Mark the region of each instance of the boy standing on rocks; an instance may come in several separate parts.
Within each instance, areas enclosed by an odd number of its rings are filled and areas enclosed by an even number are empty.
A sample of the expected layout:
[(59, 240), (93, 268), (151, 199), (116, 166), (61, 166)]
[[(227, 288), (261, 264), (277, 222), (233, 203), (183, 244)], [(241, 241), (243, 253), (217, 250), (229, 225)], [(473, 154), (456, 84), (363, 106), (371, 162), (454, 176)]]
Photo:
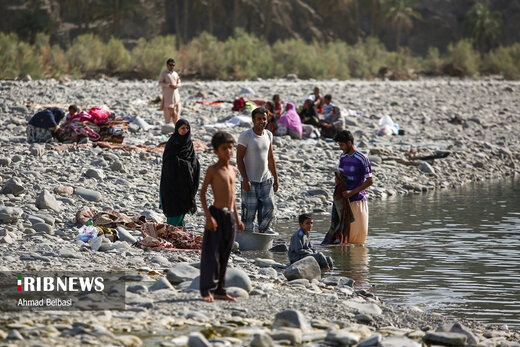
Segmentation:
[(173, 58), (171, 58), (166, 61), (167, 69), (162, 72), (159, 77), (159, 84), (162, 88), (162, 99), (160, 108), (164, 113), (165, 124), (169, 124), (171, 120), (175, 126), (180, 116), (181, 106), (180, 95), (178, 89), (180, 87), (181, 83), (179, 76), (174, 70), (175, 66), (175, 62)]
[[(208, 168), (200, 193), (201, 204), (205, 214), (206, 222), (202, 246), (200, 269), (200, 292), (205, 302), (212, 302), (216, 299), (234, 301), (236, 300), (225, 292), (225, 277), (227, 265), (234, 241), (237, 228), (240, 233), (245, 227), (239, 219), (234, 194), (237, 169), (229, 164), (232, 156), (235, 141), (232, 135), (225, 132), (216, 132), (213, 137), (211, 143), (218, 158), (218, 162)], [(213, 205), (208, 208), (206, 198), (207, 185), (211, 185), (214, 197)]]
[(333, 262), (330, 256), (324, 256), (321, 252), (317, 252), (312, 246), (310, 240), (310, 232), (313, 226), (313, 219), (310, 214), (304, 213), (299, 216), (299, 221), (300, 229), (292, 235), (288, 252), (288, 256), (291, 264), (304, 258), (310, 256), (314, 257), (318, 263), (321, 269), (330, 270), (333, 266)]

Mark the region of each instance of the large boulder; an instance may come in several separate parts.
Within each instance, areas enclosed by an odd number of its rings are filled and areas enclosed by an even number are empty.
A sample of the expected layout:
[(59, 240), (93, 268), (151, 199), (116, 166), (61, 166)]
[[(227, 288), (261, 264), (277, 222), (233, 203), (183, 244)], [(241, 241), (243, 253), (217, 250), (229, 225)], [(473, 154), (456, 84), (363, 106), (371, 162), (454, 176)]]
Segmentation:
[(44, 189), (39, 195), (36, 200), (36, 207), (40, 209), (51, 209), (57, 212), (61, 211), (61, 206), (60, 204), (50, 192)]
[(17, 196), (21, 194), (25, 191), (25, 189), (22, 184), (22, 182), (18, 177), (14, 177), (10, 179), (4, 184), (0, 193), (5, 194), (12, 194), (15, 196)]
[(175, 264), (171, 269), (168, 269), (166, 277), (170, 283), (174, 284), (178, 284), (187, 281), (195, 279), (199, 275), (199, 270), (185, 262)]
[(0, 222), (5, 223), (12, 223), (17, 221), (21, 216), (23, 212), (22, 210), (18, 208), (8, 207), (0, 207)]
[(428, 344), (438, 345), (461, 346), (465, 345), (468, 337), (464, 333), (446, 332), (429, 332), (423, 337), (423, 341)]
[(94, 202), (102, 199), (102, 195), (98, 192), (93, 190), (80, 187), (76, 187), (74, 191), (74, 194), (80, 196), (85, 199), (85, 200)]
[(283, 327), (288, 327), (301, 329), (304, 332), (312, 330), (311, 327), (306, 318), (300, 311), (294, 310), (286, 310), (279, 312), (275, 315), (275, 319), (272, 325), (273, 329)]
[(166, 278), (162, 277), (153, 284), (149, 289), (150, 293), (151, 292), (159, 290), (166, 289), (170, 290), (175, 291), (174, 287), (171, 284)]
[[(248, 275), (242, 270), (235, 268), (228, 268), (226, 272), (225, 281), (225, 287), (238, 287), (243, 289), (249, 293), (252, 289), (251, 281)], [(196, 276), (198, 277), (194, 278), (187, 290), (199, 290), (200, 286), (200, 276)]]
[(302, 259), (292, 264), (284, 270), (284, 275), (289, 281), (291, 280), (304, 278), (310, 280), (317, 279), (318, 281), (321, 277), (321, 272), (320, 267), (317, 261), (313, 257), (309, 256)]

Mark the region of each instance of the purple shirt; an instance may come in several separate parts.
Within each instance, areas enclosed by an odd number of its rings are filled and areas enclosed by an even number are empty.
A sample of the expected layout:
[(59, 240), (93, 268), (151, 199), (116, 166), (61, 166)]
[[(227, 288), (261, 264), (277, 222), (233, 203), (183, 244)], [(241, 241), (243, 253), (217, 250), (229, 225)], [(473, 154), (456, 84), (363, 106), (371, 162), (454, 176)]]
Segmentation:
[[(356, 150), (353, 155), (349, 155), (344, 152), (340, 157), (339, 170), (345, 174), (347, 178), (347, 184), (346, 189), (350, 190), (354, 189), (364, 183), (367, 178), (372, 177), (372, 172), (369, 160), (365, 155)], [(363, 190), (349, 198), (351, 202), (355, 201), (366, 200), (366, 194), (365, 190)]]

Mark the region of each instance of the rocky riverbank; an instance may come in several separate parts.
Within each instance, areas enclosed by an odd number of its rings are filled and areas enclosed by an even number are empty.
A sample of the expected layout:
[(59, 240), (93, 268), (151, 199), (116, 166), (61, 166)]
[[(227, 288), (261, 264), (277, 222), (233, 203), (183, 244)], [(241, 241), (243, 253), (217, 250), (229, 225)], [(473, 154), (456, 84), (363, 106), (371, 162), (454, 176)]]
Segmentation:
[[(138, 116), (157, 128), (146, 131), (133, 124), (124, 144), (155, 146), (166, 139), (171, 127), (162, 126), (162, 113), (155, 104), (147, 103), (160, 93), (156, 81), (47, 81), (24, 82), (0, 81), (0, 186), (0, 232), (0, 270), (39, 271), (46, 269), (108, 271), (126, 271), (133, 275), (127, 287), (127, 311), (92, 312), (0, 313), (0, 338), (14, 344), (72, 345), (76, 344), (171, 345), (186, 344), (190, 333), (201, 331), (205, 337), (191, 335), (192, 344), (204, 345), (206, 337), (215, 345), (250, 344), (268, 346), (273, 339), (279, 343), (335, 344), (369, 346), (412, 346), (424, 343), (447, 345), (513, 346), (520, 339), (517, 332), (464, 322), (468, 327), (446, 325), (448, 318), (416, 309), (387, 305), (368, 292), (360, 291), (346, 278), (311, 275), (306, 279), (286, 281), (284, 265), (264, 259), (248, 259), (246, 255), (233, 255), (231, 260), (238, 303), (202, 303), (192, 284), (198, 260), (197, 253), (147, 252), (131, 247), (130, 242), (120, 242), (102, 252), (91, 250), (89, 245), (74, 240), (78, 228), (73, 224), (76, 211), (85, 206), (98, 211), (105, 206), (129, 215), (144, 214), (159, 221), (162, 217), (157, 201), (161, 153), (95, 148), (89, 146), (57, 149), (54, 144), (29, 146), (25, 141), (26, 120), (38, 109), (26, 105), (75, 104), (87, 106), (107, 105), (119, 115)], [(211, 125), (231, 119), (230, 104), (201, 104), (196, 101), (230, 101), (241, 95), (247, 98), (269, 98), (277, 92), (285, 100), (299, 104), (316, 84), (325, 93), (332, 94), (334, 103), (364, 114), (347, 117), (348, 128), (353, 131), (359, 149), (371, 159), (376, 182), (369, 192), (370, 200), (462, 185), (467, 182), (510, 176), (520, 171), (520, 83), (490, 80), (460, 81), (432, 80), (413, 82), (318, 82), (277, 80), (250, 82), (187, 82), (180, 88), (184, 104), (183, 116), (191, 122), (193, 137), (207, 144), (217, 127)], [(301, 211), (329, 211), (333, 179), (331, 169), (337, 162), (339, 152), (335, 143), (318, 140), (301, 141), (275, 137), (274, 149), (280, 178), (280, 190), (277, 196), (277, 218), (293, 219)], [(386, 113), (405, 131), (403, 136), (377, 136), (378, 121)], [(204, 221), (201, 212), (187, 219), (192, 231), (201, 232)], [(212, 152), (199, 152), (203, 171), (214, 159)], [(247, 126), (225, 129), (237, 137)]]

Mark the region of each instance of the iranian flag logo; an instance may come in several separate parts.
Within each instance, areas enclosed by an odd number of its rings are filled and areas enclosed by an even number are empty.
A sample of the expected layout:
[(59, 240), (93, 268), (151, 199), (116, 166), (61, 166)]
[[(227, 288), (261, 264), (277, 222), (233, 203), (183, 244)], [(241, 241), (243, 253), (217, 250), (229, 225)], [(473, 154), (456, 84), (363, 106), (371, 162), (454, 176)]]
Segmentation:
[(17, 286), (17, 290), (20, 291), (22, 291), (22, 275), (20, 274), (18, 274)]

